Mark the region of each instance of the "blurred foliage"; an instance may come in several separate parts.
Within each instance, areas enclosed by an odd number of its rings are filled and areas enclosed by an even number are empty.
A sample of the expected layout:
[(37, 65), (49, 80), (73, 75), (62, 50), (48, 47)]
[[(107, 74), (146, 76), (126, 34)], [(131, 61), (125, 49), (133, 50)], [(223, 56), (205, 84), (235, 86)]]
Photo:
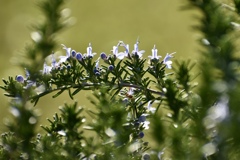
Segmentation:
[[(163, 53), (177, 51), (176, 58), (185, 59), (197, 57), (197, 54), (190, 54), (196, 51), (197, 44), (195, 41), (197, 34), (192, 32), (189, 26), (196, 21), (190, 17), (196, 11), (189, 11), (181, 12), (180, 7), (185, 4), (178, 0), (160, 1), (153, 1), (149, 4), (146, 0), (140, 2), (136, 0), (130, 1), (117, 1), (107, 0), (103, 3), (100, 1), (88, 1), (68, 0), (66, 8), (62, 6), (61, 11), (62, 18), (58, 19), (66, 25), (65, 19), (68, 24), (72, 25), (70, 29), (60, 30), (57, 35), (53, 35), (54, 40), (56, 45), (54, 50), (51, 50), (48, 54), (54, 52), (61, 47), (61, 42), (77, 50), (81, 50), (91, 42), (94, 46), (94, 51), (98, 53), (104, 51), (109, 52), (112, 46), (116, 44), (119, 40), (123, 40), (133, 45), (139, 35), (141, 45), (146, 51), (150, 51), (153, 44), (157, 45), (161, 54)], [(33, 38), (29, 42), (29, 29), (31, 32), (31, 38), (37, 35), (33, 26), (37, 24), (46, 23), (46, 18), (35, 5), (39, 5), (39, 1), (24, 0), (20, 1), (16, 1), (0, 0), (0, 18), (2, 22), (0, 28), (2, 54), (0, 54), (1, 59), (0, 72), (1, 77), (6, 77), (10, 75), (24, 74), (24, 68), (20, 68), (15, 65), (24, 61), (29, 62), (25, 60), (26, 55), (23, 46), (27, 46), (32, 47)], [(55, 108), (49, 107), (47, 102), (52, 98), (46, 97), (36, 106), (44, 113), (40, 118), (40, 123), (47, 123), (46, 119), (56, 112)], [(7, 99), (2, 96), (0, 99), (2, 101), (0, 117), (6, 117), (7, 113)], [(58, 106), (62, 104), (62, 98), (66, 103), (71, 101), (65, 93), (59, 99), (51, 100), (53, 105)], [(90, 93), (80, 93), (74, 98), (80, 99)], [(83, 104), (91, 107), (87, 100), (83, 100)], [(61, 50), (55, 55), (61, 55), (66, 54)], [(5, 130), (2, 121), (0, 125), (0, 130)], [(42, 68), (42, 63), (39, 62), (39, 67)], [(41, 55), (35, 57), (40, 60)], [(73, 17), (68, 17), (70, 13)]]
[[(200, 42), (202, 46), (200, 60), (201, 81), (199, 87), (194, 90), (195, 85), (193, 81), (197, 74), (193, 72), (194, 63), (187, 61), (177, 61), (173, 68), (171, 59), (175, 53), (168, 54), (163, 58), (157, 55), (156, 44), (152, 49), (152, 55), (146, 59), (142, 56), (144, 51), (139, 49), (140, 44), (139, 38), (134, 45), (133, 51), (129, 50), (129, 45), (120, 40), (111, 52), (102, 52), (96, 60), (92, 48), (92, 43), (88, 44), (87, 53), (81, 53), (64, 45), (63, 48), (66, 52), (66, 56), (59, 56), (52, 52), (56, 46), (55, 36), (66, 26), (66, 19), (60, 14), (64, 0), (40, 1), (39, 6), (44, 14), (45, 19), (34, 27), (33, 42), (24, 52), (27, 59), (20, 64), (25, 71), (25, 77), (20, 74), (14, 77), (9, 76), (8, 80), (2, 79), (4, 83), (1, 87), (11, 99), (9, 110), (13, 116), (8, 118), (6, 124), (8, 130), (1, 135), (0, 144), (0, 159), (7, 159), (147, 159), (236, 159), (240, 156), (239, 151), (240, 140), (238, 135), (239, 131), (239, 97), (239, 61), (237, 43), (239, 24), (239, 1), (235, 0), (230, 2), (209, 0), (187, 0), (184, 9), (198, 9), (201, 14), (198, 18), (199, 22), (194, 28), (201, 33)], [(93, 93), (89, 100), (94, 108), (84, 109), (75, 102), (59, 108), (60, 113), (56, 113), (52, 120), (48, 119), (49, 124), (41, 127), (46, 132), (37, 133), (36, 127), (40, 117), (33, 106), (37, 104), (39, 100), (49, 94), (54, 93), (53, 98), (57, 98), (66, 91), (72, 100), (80, 92), (87, 92)], [(90, 118), (86, 118), (83, 112), (87, 113)], [(149, 136), (151, 140), (145, 139), (145, 135)], [(47, 60), (51, 58), (51, 65)], [(42, 71), (40, 65), (43, 65)]]

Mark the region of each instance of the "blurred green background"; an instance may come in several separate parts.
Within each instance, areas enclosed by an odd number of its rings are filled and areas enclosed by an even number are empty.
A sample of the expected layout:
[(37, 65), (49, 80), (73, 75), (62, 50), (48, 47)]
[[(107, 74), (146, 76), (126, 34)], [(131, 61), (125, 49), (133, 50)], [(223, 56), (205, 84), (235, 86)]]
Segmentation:
[[(181, 10), (181, 7), (184, 6), (186, 1), (182, 0), (150, 0), (152, 1), (143, 0), (68, 0), (64, 7), (70, 8), (73, 25), (58, 35), (57, 40), (59, 44), (57, 51), (61, 51), (64, 56), (65, 52), (61, 48), (61, 43), (85, 54), (88, 43), (92, 42), (93, 51), (99, 54), (102, 52), (110, 53), (112, 46), (117, 44), (119, 40), (122, 40), (130, 45), (130, 50), (133, 50), (133, 45), (138, 37), (140, 38), (140, 48), (145, 50), (145, 57), (151, 54), (151, 49), (155, 43), (160, 55), (165, 56), (166, 53), (176, 52), (174, 60), (194, 59), (198, 58), (197, 51), (199, 47), (197, 41), (199, 34), (190, 27), (198, 22), (192, 16), (198, 14), (197, 11)], [(18, 74), (24, 74), (23, 70), (14, 64), (13, 58), (20, 52), (23, 52), (24, 45), (31, 40), (30, 34), (33, 30), (29, 29), (31, 25), (42, 20), (42, 16), (36, 5), (37, 1), (29, 0), (0, 0), (0, 46), (1, 50), (0, 55), (0, 77), (7, 79), (9, 75), (14, 76)], [(50, 95), (41, 99), (36, 108), (40, 110), (42, 114), (39, 124), (46, 124), (46, 117), (51, 118), (54, 113), (58, 111), (58, 107), (65, 102), (72, 102), (65, 93), (56, 99), (52, 99)], [(4, 120), (9, 115), (8, 110), (8, 105), (9, 99), (3, 95), (4, 91), (0, 89), (0, 99), (1, 103), (0, 108), (0, 131), (5, 131)], [(91, 93), (82, 93), (75, 97), (79, 105), (86, 106), (89, 104), (86, 97), (91, 95)], [(1, 86), (4, 83), (0, 82)]]

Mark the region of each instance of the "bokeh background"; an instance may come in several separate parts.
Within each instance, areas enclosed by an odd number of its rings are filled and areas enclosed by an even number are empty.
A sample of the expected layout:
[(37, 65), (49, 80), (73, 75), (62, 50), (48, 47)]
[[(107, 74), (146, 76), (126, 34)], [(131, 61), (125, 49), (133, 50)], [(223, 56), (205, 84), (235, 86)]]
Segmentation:
[[(194, 16), (200, 14), (193, 10), (181, 10), (182, 7), (186, 5), (186, 0), (152, 0), (150, 1), (144, 0), (73, 0), (68, 0), (64, 7), (69, 8), (65, 13), (70, 12), (72, 17), (71, 21), (73, 25), (62, 32), (56, 37), (59, 44), (56, 50), (61, 51), (64, 56), (65, 52), (62, 50), (60, 45), (61, 43), (85, 54), (88, 43), (92, 42), (93, 51), (99, 54), (102, 52), (110, 53), (112, 46), (117, 44), (119, 40), (122, 40), (130, 45), (130, 50), (132, 50), (137, 38), (139, 37), (140, 43), (140, 48), (146, 51), (144, 55), (146, 57), (151, 54), (151, 49), (155, 43), (160, 55), (165, 56), (166, 53), (176, 52), (174, 59), (181, 60), (192, 59), (195, 63), (199, 57), (198, 52), (199, 46), (197, 42), (199, 38), (199, 33), (192, 29), (192, 26), (198, 22)], [(18, 74), (24, 74), (23, 69), (15, 65), (13, 60), (16, 55), (22, 52), (26, 43), (30, 42), (31, 25), (42, 20), (41, 12), (36, 6), (37, 1), (29, 0), (0, 0), (0, 77), (7, 79), (9, 75), (14, 76)], [(58, 107), (66, 102), (71, 102), (67, 95), (63, 94), (58, 99), (52, 99), (50, 95), (40, 100), (36, 107), (42, 114), (39, 124), (47, 124), (46, 118), (51, 118), (54, 113), (58, 111)], [(5, 130), (4, 124), (5, 118), (11, 114), (8, 111), (9, 99), (3, 95), (4, 91), (0, 89), (0, 133)], [(89, 104), (86, 97), (90, 96), (92, 93), (82, 93), (75, 97), (78, 102), (78, 104), (86, 108)], [(4, 85), (1, 81), (0, 85)]]

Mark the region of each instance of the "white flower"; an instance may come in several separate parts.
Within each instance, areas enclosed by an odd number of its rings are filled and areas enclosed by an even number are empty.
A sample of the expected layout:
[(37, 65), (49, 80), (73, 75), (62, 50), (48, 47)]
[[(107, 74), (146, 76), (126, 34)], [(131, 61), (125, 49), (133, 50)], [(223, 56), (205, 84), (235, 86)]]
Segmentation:
[(145, 51), (144, 50), (140, 50), (140, 52), (138, 46), (139, 42), (138, 40), (135, 45), (134, 43), (134, 51), (133, 49), (132, 53), (139, 56), (140, 59)]
[(27, 80), (30, 76), (30, 75), (29, 71), (25, 68), (25, 72), (26, 78)]
[(57, 66), (58, 65), (54, 56), (54, 54), (50, 55), (52, 56), (52, 68), (56, 68)]
[(157, 154), (159, 160), (163, 159), (162, 158), (162, 156), (164, 153), (165, 147), (162, 151), (158, 152), (158, 156)]
[(96, 53), (92, 53), (92, 49), (91, 44), (90, 42), (89, 45), (87, 48), (87, 52), (86, 57), (92, 58)]
[(94, 62), (96, 62), (95, 67), (97, 69), (99, 69), (99, 62), (100, 58), (99, 58)]
[(105, 132), (109, 137), (113, 137), (117, 134), (116, 133), (112, 128), (107, 128), (105, 131)]
[[(123, 46), (125, 49), (124, 53), (127, 54), (129, 54), (129, 45), (124, 43), (123, 41), (119, 41), (118, 45), (116, 46)], [(126, 54), (126, 56), (127, 56), (127, 55)]]
[(95, 74), (96, 75), (100, 75), (100, 70), (101, 70), (99, 66), (99, 64), (100, 56), (95, 62), (95, 67), (93, 71)]
[(147, 106), (147, 110), (152, 113), (152, 114), (156, 112), (156, 108), (152, 107), (152, 103), (154, 102), (149, 101)]
[(125, 51), (123, 51), (127, 54), (129, 54), (129, 45), (127, 43), (125, 46), (125, 43), (123, 47), (125, 48)]
[(61, 130), (57, 132), (58, 134), (62, 136), (66, 136), (66, 132), (63, 130)]
[(175, 52), (174, 52), (170, 54), (168, 52), (163, 61), (163, 65), (164, 63), (168, 69), (171, 69), (172, 68), (171, 63), (172, 65), (172, 61), (170, 60), (173, 56), (173, 54), (177, 53)]
[(117, 55), (118, 53), (118, 46), (113, 46), (113, 50), (112, 51), (114, 55)]
[(143, 122), (143, 126), (145, 130), (146, 128), (146, 130), (150, 128), (149, 127), (150, 122), (146, 120), (146, 121)]
[(34, 89), (34, 91), (38, 94), (40, 94), (44, 92), (45, 90), (46, 92), (46, 88), (45, 85), (41, 85)]
[(223, 121), (223, 120), (229, 116), (229, 97), (225, 95), (220, 98), (220, 99), (215, 105), (208, 109), (208, 114), (207, 118), (212, 120), (210, 121), (212, 122), (219, 123)]
[(33, 86), (36, 87), (36, 82), (29, 80), (27, 80), (27, 85), (23, 88), (26, 89), (27, 89)]
[[(129, 45), (125, 45), (122, 41), (120, 41), (117, 46), (113, 46), (113, 50), (112, 51), (115, 57), (121, 60), (128, 55), (129, 49)], [(118, 49), (119, 46), (123, 46), (125, 49), (125, 51), (124, 52), (120, 52), (119, 54)]]
[(118, 47), (117, 46), (113, 46), (113, 51), (112, 49), (114, 56), (117, 56), (115, 57), (121, 60), (125, 57), (125, 56), (124, 52), (122, 52), (118, 53)]
[(130, 87), (126, 95), (128, 98), (132, 98), (132, 97), (134, 93), (134, 88)]
[(146, 120), (146, 119), (148, 115), (149, 114), (143, 114), (138, 118), (138, 122), (142, 124), (144, 128), (145, 129), (149, 129), (149, 126), (150, 122)]
[(46, 62), (44, 62), (42, 73), (43, 74), (49, 74), (51, 72), (52, 68), (51, 66), (47, 66)]
[(159, 60), (158, 59), (162, 57), (163, 56), (158, 56), (157, 54), (158, 50), (155, 48), (155, 44), (152, 50), (152, 56), (148, 56), (151, 60), (155, 59)]
[(64, 50), (65, 48), (66, 52), (66, 56), (59, 56), (60, 60), (59, 59), (59, 63), (65, 62), (70, 56), (71, 54), (71, 48), (67, 48), (63, 43), (62, 45)]

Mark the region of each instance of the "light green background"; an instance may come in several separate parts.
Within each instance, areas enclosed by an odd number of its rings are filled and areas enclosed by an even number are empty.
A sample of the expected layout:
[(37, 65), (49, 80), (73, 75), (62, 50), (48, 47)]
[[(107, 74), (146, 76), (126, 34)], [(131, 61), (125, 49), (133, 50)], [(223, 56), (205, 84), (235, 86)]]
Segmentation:
[[(62, 43), (78, 51), (84, 53), (89, 42), (92, 42), (93, 51), (98, 53), (98, 55), (102, 52), (110, 53), (113, 45), (116, 45), (119, 40), (122, 40), (130, 45), (130, 50), (134, 49), (132, 48), (138, 36), (140, 39), (140, 49), (146, 50), (145, 57), (151, 54), (151, 49), (155, 43), (160, 55), (165, 56), (166, 53), (176, 52), (174, 60), (178, 59), (182, 60), (187, 59), (197, 59), (198, 55), (197, 51), (199, 47), (197, 41), (199, 38), (199, 33), (194, 31), (191, 27), (198, 22), (193, 16), (199, 14), (195, 11), (184, 11), (180, 9), (186, 4), (186, 0), (69, 0), (64, 6), (71, 9), (72, 21), (76, 23), (56, 37), (59, 43), (58, 50), (65, 54), (60, 45)], [(23, 74), (23, 70), (18, 67), (13, 65), (13, 57), (16, 57), (16, 54), (22, 51), (26, 43), (30, 41), (30, 25), (42, 20), (41, 12), (35, 6), (37, 1), (29, 0), (0, 0), (0, 65), (0, 77), (7, 79), (9, 75), (14, 76), (18, 74)], [(36, 108), (42, 112), (41, 121), (39, 124), (46, 124), (46, 117), (51, 118), (54, 113), (58, 111), (58, 106), (71, 101), (65, 94), (56, 99), (51, 99), (51, 96), (41, 99)], [(9, 99), (3, 95), (4, 91), (0, 89), (0, 131), (4, 130), (3, 124), (4, 118), (8, 116), (8, 103)], [(90, 93), (83, 93), (75, 97), (79, 102), (79, 105), (87, 106), (88, 104), (85, 97), (90, 95)], [(4, 83), (0, 82), (1, 86)]]

